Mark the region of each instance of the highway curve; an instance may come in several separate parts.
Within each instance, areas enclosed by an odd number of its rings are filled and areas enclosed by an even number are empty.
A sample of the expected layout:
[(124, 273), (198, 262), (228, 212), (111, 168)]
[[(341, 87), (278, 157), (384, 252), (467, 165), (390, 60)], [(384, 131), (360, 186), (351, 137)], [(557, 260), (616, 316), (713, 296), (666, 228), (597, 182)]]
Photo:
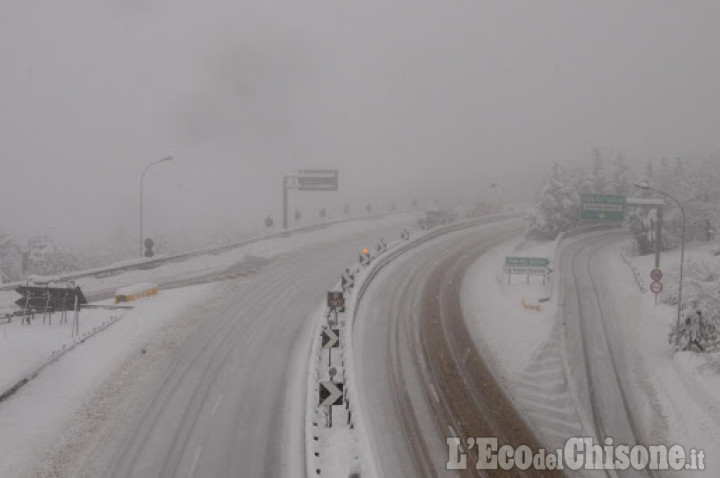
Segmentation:
[[(354, 334), (355, 366), (361, 404), (366, 413), (367, 427), (379, 474), (384, 477), (429, 476), (492, 476), (525, 475), (517, 469), (512, 472), (480, 472), (475, 470), (476, 450), (468, 452), (468, 470), (463, 472), (446, 471), (448, 456), (446, 436), (459, 436), (464, 444), (467, 437), (498, 437), (500, 444), (527, 445), (534, 449), (539, 448), (536, 438), (519, 416), (495, 380), (469, 335), (461, 313), (460, 300), (461, 283), (466, 269), (489, 248), (521, 232), (521, 221), (512, 220), (488, 224), (440, 237), (402, 256), (377, 276), (360, 304)], [(553, 476), (552, 472), (544, 472), (543, 476)]]
[(198, 324), (188, 339), (174, 347), (163, 368), (150, 375), (158, 378), (142, 386), (142, 391), (123, 398), (122, 409), (131, 410), (127, 417), (108, 417), (108, 425), (94, 434), (92, 446), (78, 457), (76, 465), (68, 467), (73, 476), (149, 477), (154, 476), (241, 477), (304, 476), (304, 458), (303, 439), (305, 370), (310, 351), (313, 317), (327, 290), (339, 280), (343, 267), (356, 261), (358, 251), (374, 244), (379, 237), (390, 239), (398, 236), (405, 223), (391, 226), (369, 222), (364, 231), (351, 237), (325, 239), (318, 234), (318, 243), (295, 252), (272, 257), (249, 275), (230, 278), (217, 287), (221, 292), (212, 303), (199, 307)]
[[(610, 436), (616, 444), (641, 444), (645, 442), (638, 419), (644, 403), (636, 398), (639, 390), (626, 356), (626, 347), (622, 329), (615, 324), (630, 312), (618, 309), (612, 298), (617, 291), (612, 286), (613, 274), (631, 272), (623, 270), (610, 272), (603, 262), (604, 253), (609, 249), (616, 253), (619, 240), (626, 240), (626, 233), (616, 231), (596, 234), (570, 241), (564, 249), (560, 264), (560, 277), (562, 281), (562, 306), (571, 376), (577, 391), (578, 408), (583, 411), (594, 431), (596, 443)], [(657, 474), (650, 470), (637, 471), (632, 469), (621, 472), (623, 476), (652, 476)], [(617, 476), (616, 471), (608, 470), (607, 476)]]

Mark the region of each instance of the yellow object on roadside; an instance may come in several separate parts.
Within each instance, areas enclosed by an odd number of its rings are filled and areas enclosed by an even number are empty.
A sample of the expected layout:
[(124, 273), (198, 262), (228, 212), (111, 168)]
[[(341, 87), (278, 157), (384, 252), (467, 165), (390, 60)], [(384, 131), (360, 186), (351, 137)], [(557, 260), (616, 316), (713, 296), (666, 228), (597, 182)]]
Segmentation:
[(142, 298), (157, 295), (158, 293), (158, 285), (151, 283), (144, 283), (118, 289), (115, 294), (115, 303), (128, 302)]
[(530, 305), (526, 304), (524, 297), (522, 300), (522, 304), (524, 308), (524, 309), (529, 310), (527, 309), (538, 311), (536, 312), (540, 312), (540, 305)]

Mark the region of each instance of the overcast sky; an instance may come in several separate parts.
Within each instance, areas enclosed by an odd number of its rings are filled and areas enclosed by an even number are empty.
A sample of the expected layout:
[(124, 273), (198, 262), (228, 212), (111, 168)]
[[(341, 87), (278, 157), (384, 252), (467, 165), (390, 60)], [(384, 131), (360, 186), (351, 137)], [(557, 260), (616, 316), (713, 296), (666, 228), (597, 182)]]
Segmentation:
[(172, 235), (187, 230), (208, 231), (226, 224), (255, 224), (268, 213), (280, 219), (281, 177), (302, 168), (339, 168), (341, 193), (291, 193), (292, 207), (340, 209), (347, 202), (353, 205), (400, 203), (423, 197), (486, 194), (492, 181), (525, 200), (531, 198), (552, 161), (586, 160), (595, 147), (633, 159), (711, 155), (719, 151), (720, 99), (720, 1), (413, 1), (111, 0), (1, 0), (0, 15), (0, 228), (20, 236), (47, 232), (74, 244), (119, 233), (137, 234), (140, 173), (147, 163), (172, 154), (176, 161), (155, 166), (146, 176), (146, 229)]

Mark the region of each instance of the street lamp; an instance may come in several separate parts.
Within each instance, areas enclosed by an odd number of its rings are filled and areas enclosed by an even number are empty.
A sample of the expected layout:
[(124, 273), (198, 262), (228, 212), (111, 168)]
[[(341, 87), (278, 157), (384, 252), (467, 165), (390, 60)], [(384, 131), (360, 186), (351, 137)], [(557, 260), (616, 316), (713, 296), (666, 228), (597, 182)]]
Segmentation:
[(141, 175), (140, 188), (140, 257), (143, 257), (143, 188), (144, 176), (148, 169), (157, 164), (162, 162), (174, 160), (172, 156), (169, 156), (162, 159), (152, 162), (146, 166)]
[[(652, 191), (668, 198), (674, 202), (680, 210), (682, 218), (681, 252), (679, 287), (679, 292), (677, 312), (677, 320), (676, 324), (678, 331), (680, 326), (682, 299), (683, 268), (684, 258), (684, 249), (685, 245), (684, 241), (685, 237), (685, 214), (683, 209), (679, 202), (675, 198), (668, 194), (652, 188), (647, 183), (635, 183), (634, 186), (639, 189)], [(679, 335), (677, 335), (677, 336), (679, 340)]]

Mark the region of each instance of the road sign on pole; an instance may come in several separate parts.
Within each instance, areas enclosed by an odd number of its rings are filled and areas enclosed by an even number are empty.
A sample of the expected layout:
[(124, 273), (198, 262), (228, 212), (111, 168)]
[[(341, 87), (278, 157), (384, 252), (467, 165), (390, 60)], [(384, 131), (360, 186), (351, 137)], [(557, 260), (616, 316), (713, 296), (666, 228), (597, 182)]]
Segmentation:
[(663, 285), (660, 281), (656, 281), (652, 283), (651, 282), (650, 289), (656, 295), (663, 291)]
[(622, 222), (624, 218), (625, 197), (617, 195), (580, 194), (581, 201), (580, 216), (580, 220), (605, 221), (615, 221)]
[(663, 276), (662, 271), (659, 269), (653, 269), (650, 274), (651, 279), (655, 282), (657, 282), (661, 280)]
[(338, 191), (339, 187), (339, 179), (338, 170), (304, 169), (306, 170), (299, 170), (297, 176), (283, 176), (283, 228), (287, 230), (288, 224), (287, 218), (288, 202), (288, 189), (296, 189), (300, 191)]
[(364, 248), (359, 257), (359, 261), (360, 265), (364, 267), (368, 266), (371, 262), (371, 258), (369, 252), (367, 248)]
[(321, 336), (322, 340), (322, 348), (325, 349), (334, 348), (339, 346), (339, 329), (335, 328), (323, 328)]
[(549, 273), (549, 259), (545, 258), (525, 257), (506, 257), (505, 270), (507, 274), (539, 275), (544, 275)]
[(663, 291), (663, 285), (659, 280), (655, 280), (655, 281), (651, 283), (649, 289), (650, 287), (651, 292), (653, 292), (655, 296), (655, 305), (657, 305), (657, 297), (659, 293)]
[(297, 178), (298, 182), (298, 190), (305, 191), (338, 191), (338, 170), (300, 170)]
[(150, 238), (149, 237), (145, 239), (144, 244), (144, 245), (146, 249), (144, 255), (149, 258), (154, 256), (154, 251), (152, 250), (154, 246), (154, 241)]
[(327, 304), (329, 308), (340, 309), (344, 307), (345, 303), (343, 292), (339, 291), (328, 291), (327, 300)]
[(334, 406), (343, 404), (343, 390), (344, 384), (330, 381), (321, 381), (319, 389), (319, 406)]

